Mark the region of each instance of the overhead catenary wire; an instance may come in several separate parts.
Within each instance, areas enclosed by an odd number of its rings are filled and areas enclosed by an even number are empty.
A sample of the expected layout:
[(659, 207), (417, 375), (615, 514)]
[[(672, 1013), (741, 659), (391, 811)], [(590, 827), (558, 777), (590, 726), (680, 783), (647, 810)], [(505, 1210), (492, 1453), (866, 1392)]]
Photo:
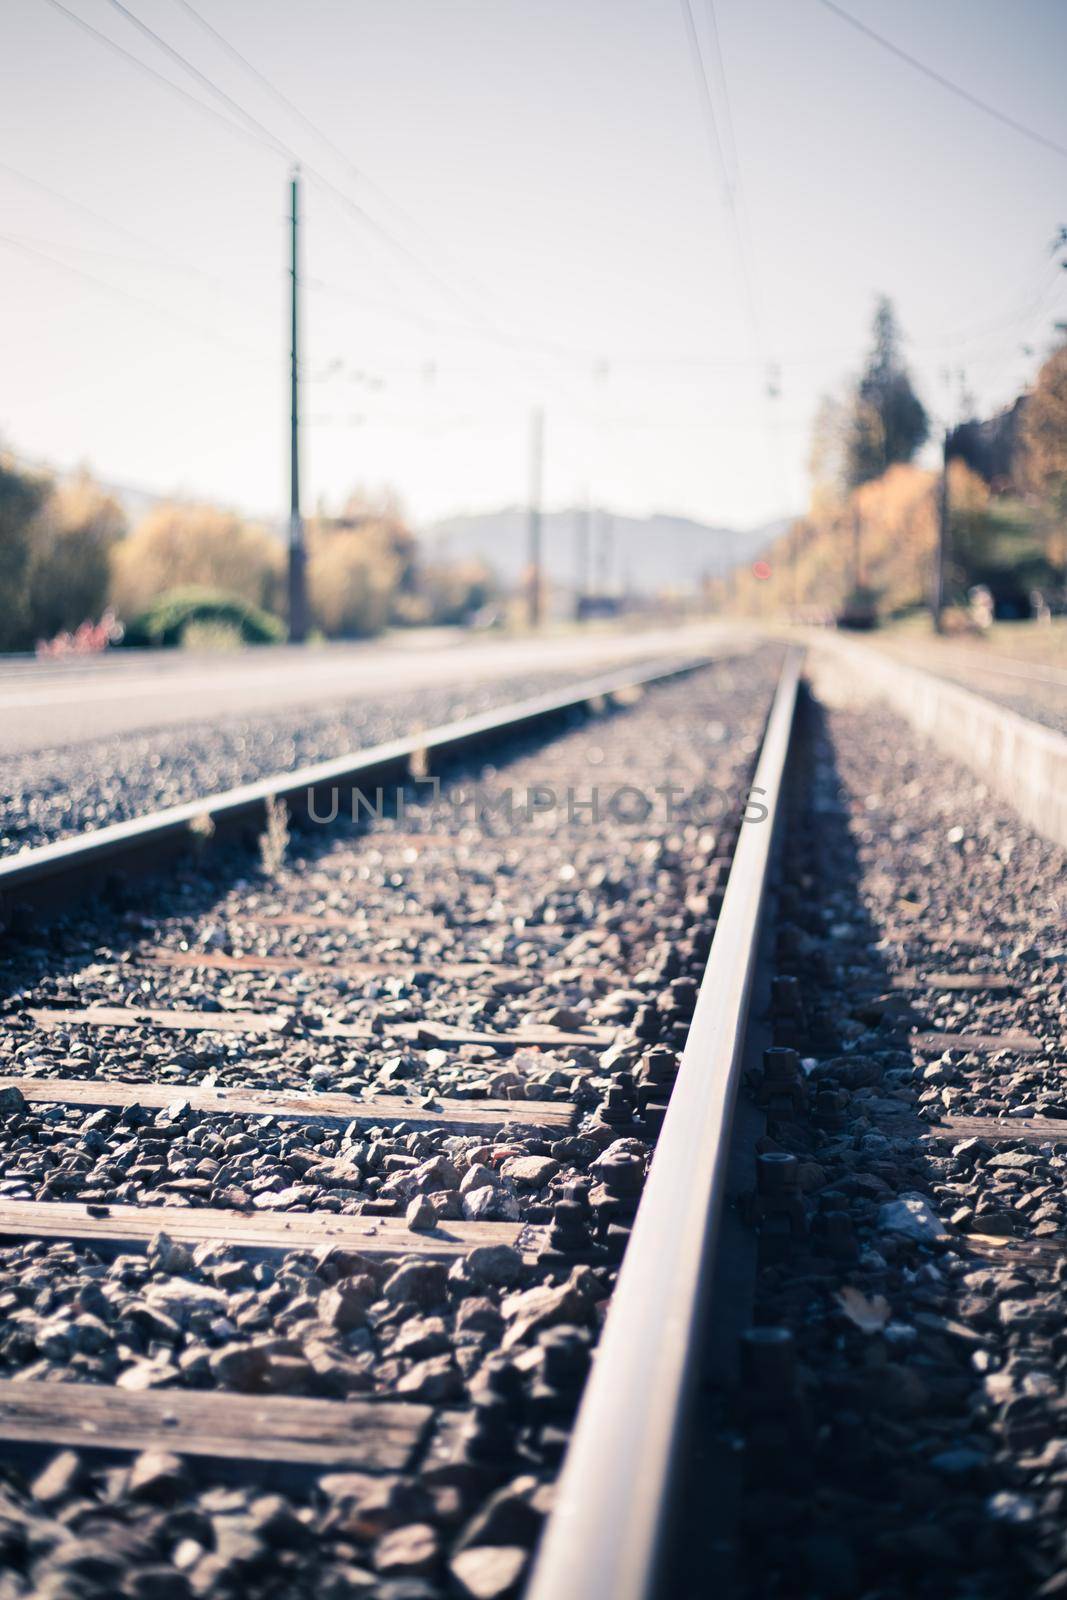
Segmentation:
[(1058, 274), (1046, 287), (1041, 297), (1030, 308), (1028, 313), (1019, 321), (1026, 325), (1012, 340), (1014, 347), (1007, 355), (987, 356), (978, 360), (979, 367), (985, 367), (987, 372), (995, 366), (995, 370), (984, 380), (987, 393), (993, 393), (1000, 389), (1008, 373), (1025, 348), (1036, 335), (1035, 323), (1039, 317), (1043, 319), (1050, 313), (1058, 291), (1062, 286), (1062, 280)]
[[(188, 0), (173, 0), (190, 16), (278, 103), (328, 149), (357, 183), (367, 185), (409, 226), (420, 232), (419, 224), (378, 184), (353, 162), (350, 155), (243, 53)], [(304, 162), (310, 180), (325, 187), (340, 204), (355, 211), (360, 220), (377, 232), (393, 249), (407, 256), (421, 272), (430, 274), (434, 282), (470, 317), (470, 307), (466, 295), (458, 291), (444, 274), (430, 267), (408, 246), (383, 227), (358, 203), (332, 183), (322, 172)], [(551, 355), (570, 353), (553, 341), (510, 334), (496, 326), (495, 320), (486, 314), (481, 304), (489, 296), (481, 284), (471, 283), (478, 302), (477, 315), (487, 331), (486, 336), (515, 349), (525, 346)]]
[(0, 233), (0, 245), (42, 262), (90, 284), (97, 289), (136, 306), (141, 310), (179, 329), (184, 333), (235, 351), (244, 357), (263, 362), (269, 360), (258, 349), (245, 345), (213, 330), (174, 315), (170, 310), (107, 280), (50, 254), (36, 245), (12, 235)]
[(351, 161), (345, 152), (281, 90), (235, 46), (199, 11), (187, 0), (174, 0), (196, 23), (214, 39), (221, 48), (261, 85), (268, 94), (326, 146), (331, 149), (340, 162), (360, 181), (371, 182)]
[[(108, 0), (112, 7), (125, 17), (144, 35), (159, 46), (172, 59), (241, 116), (249, 127), (243, 128), (223, 117), (226, 125), (248, 132), (266, 142), (275, 153), (284, 155), (291, 165), (299, 165), (303, 173), (316, 187), (329, 193), (345, 214), (373, 232), (412, 265), (460, 308), (469, 320), (473, 315), (465, 297), (438, 271), (375, 219), (368, 211), (328, 177), (241, 105), (237, 100), (140, 18), (121, 0)], [(509, 337), (481, 308), (476, 308), (473, 317), (488, 327), (504, 343)], [(521, 355), (521, 345), (515, 344), (519, 359), (529, 362), (534, 358)], [(194, 96), (194, 104), (203, 104)]]
[(755, 309), (757, 327), (762, 328), (762, 321), (751, 234), (731, 105), (725, 63), (721, 45), (715, 5), (715, 0), (706, 0), (706, 9), (721, 93), (722, 125), (730, 148), (730, 192), (733, 208), (736, 214), (739, 251), (743, 259), (743, 268), (749, 287), (749, 293)]
[(19, 182), (37, 190), (71, 209), (76, 210), (99, 224), (118, 232), (137, 243), (144, 243), (135, 231), (86, 205), (82, 202), (23, 171), (6, 161), (0, 161), (0, 172), (15, 178)]
[[(468, 298), (454, 287), (444, 275), (381, 223), (360, 203), (311, 163), (287, 141), (281, 138), (230, 94), (120, 0), (107, 1), (146, 37), (243, 119), (250, 131), (291, 164), (298, 163), (308, 179), (331, 196), (340, 207), (412, 265), (460, 308), (469, 319), (472, 315), (489, 325), (493, 322), (479, 306), (472, 309)], [(292, 109), (290, 102), (278, 91), (279, 97)], [(212, 29), (217, 38), (222, 38), (217, 29)]]
[[(705, 90), (710, 99), (714, 93), (714, 103), (711, 108), (719, 139), (718, 150), (731, 217), (738, 234), (739, 264), (747, 257), (747, 265), (741, 268), (746, 286), (746, 299), (750, 299), (755, 311), (756, 326), (760, 325), (760, 309), (756, 291), (758, 284), (752, 269), (751, 239), (743, 234), (747, 224), (744, 189), (742, 184), (736, 139), (713, 1), (707, 0), (709, 18), (700, 20), (703, 25), (697, 38), (698, 50), (702, 39), (708, 67), (711, 71), (710, 86), (705, 75)], [(257, 117), (252, 123), (264, 130), (264, 135), (257, 134), (253, 125), (242, 119), (240, 123), (160, 72), (104, 33), (94, 28), (59, 0), (49, 0), (50, 4), (104, 44), (172, 91), (182, 95), (190, 104), (209, 114), (244, 138), (252, 140), (258, 146), (275, 153), (288, 152), (287, 143), (275, 134), (268, 125), (273, 120), (269, 107), (262, 112), (267, 121), (260, 124)], [(579, 351), (573, 346), (546, 340), (525, 339), (496, 330), (459, 323), (458, 317), (448, 323), (430, 318), (420, 318), (416, 312), (398, 304), (393, 314), (413, 323), (421, 323), (429, 332), (459, 338), (486, 339), (515, 350), (535, 349), (554, 365), (570, 367), (593, 363), (599, 353)], [(627, 367), (652, 366), (682, 366), (710, 370), (731, 367), (767, 367), (762, 351), (757, 358), (749, 362), (729, 362), (710, 359), (702, 361), (686, 355), (629, 355), (622, 353), (608, 358), (612, 366)], [(89, 273), (81, 273), (82, 277), (110, 294), (123, 297), (158, 316), (166, 315), (160, 309), (102, 279), (94, 280)], [(340, 160), (344, 157), (341, 149), (308, 118), (279, 90), (279, 101), (334, 150)], [(172, 49), (173, 59), (181, 61), (182, 66), (198, 74), (197, 87), (209, 86), (215, 88), (209, 76)], [(341, 202), (360, 218), (361, 225), (376, 227), (375, 220), (348, 195)], [(143, 33), (148, 25), (141, 25), (128, 5), (109, 1), (124, 16), (137, 23)], [(51, 265), (73, 272), (78, 270), (42, 251), (42, 259), (49, 260)], [(8, 236), (7, 242), (12, 249), (28, 243), (40, 249), (40, 241), (12, 239)], [(224, 105), (245, 117), (244, 109), (231, 94)], [(328, 178), (322, 177), (323, 187), (343, 196), (344, 192)], [(196, 9), (185, 0), (174, 0), (189, 13), (198, 16)], [(222, 36), (206, 19), (200, 18), (205, 27), (223, 43)], [(269, 81), (248, 62), (248, 68), (266, 87)], [(435, 372), (448, 370), (449, 363), (434, 359)], [(822, 350), (812, 361), (828, 360), (828, 352)], [(732, 43), (732, 36), (727, 30), (722, 41), (728, 48)], [(696, 29), (691, 0), (688, 9), (694, 33)], [(354, 175), (359, 171), (345, 158), (347, 171)], [(253, 98), (253, 91), (249, 90), (247, 94), (253, 105), (260, 106), (259, 98)], [(193, 56), (199, 58), (198, 41), (193, 37)], [(233, 77), (227, 74), (223, 62), (223, 80), (229, 84)], [(348, 293), (332, 284), (329, 291), (336, 293)], [(211, 338), (211, 334), (198, 328), (198, 336)], [(430, 365), (430, 361), (416, 365), (420, 371)], [(321, 175), (310, 169), (313, 181)], [(244, 86), (238, 82), (238, 95), (244, 91)], [(747, 109), (738, 102), (739, 114)], [(743, 136), (746, 128), (743, 122), (739, 128)], [(654, 427), (660, 424), (652, 420), (648, 425)], [(355, 300), (359, 296), (350, 292), (349, 297)], [(754, 201), (756, 197), (755, 190), (749, 190)], [(791, 365), (790, 359), (786, 357), (784, 365)], [(199, 40), (206, 54), (208, 48)], [(626, 426), (640, 426), (637, 421)], [(147, 32), (157, 39), (152, 29)], [(486, 353), (486, 362), (493, 359)], [(407, 249), (397, 241), (398, 248)]]
[[(297, 155), (290, 146), (132, 12), (121, 0), (109, 0), (112, 5), (245, 120), (239, 123), (160, 72), (109, 35), (96, 28), (60, 0), (47, 0), (48, 4), (123, 59), (236, 134), (291, 161)], [(689, 0), (682, 1), (702, 106), (722, 173), (728, 206), (738, 232), (738, 250), (745, 282), (746, 304), (751, 307), (756, 328), (760, 322), (749, 245), (741, 236), (741, 212), (745, 211), (734, 130), (713, 0), (708, 0), (710, 31), (722, 85), (723, 127), (719, 130)], [(601, 351), (580, 352), (557, 341), (510, 334), (491, 325), (480, 330), (469, 323), (445, 325), (437, 318), (379, 302), (378, 307), (430, 332), (483, 338), (515, 350), (526, 349), (576, 365), (587, 365), (605, 359)], [(348, 170), (376, 188), (373, 181), (355, 167), (327, 135), (186, 0), (176, 0), (276, 98), (346, 162)], [(606, 358), (609, 366), (674, 366), (708, 370), (749, 366), (768, 367), (761, 340), (761, 351), (752, 362), (702, 359), (686, 355), (613, 355)], [(396, 240), (361, 206), (304, 161), (303, 168), (361, 222), (411, 259), (419, 268), (434, 273), (402, 241)], [(137, 234), (4, 162), (0, 168), (136, 239)], [(362, 297), (351, 290), (317, 277), (308, 279), (308, 286), (358, 301)], [(779, 365), (813, 364), (827, 358), (826, 351), (786, 358)], [(222, 281), (196, 267), (183, 263), (180, 270), (194, 272), (222, 287)], [(451, 286), (434, 274), (441, 287), (453, 294)], [(729, 145), (729, 155), (722, 139), (723, 133)]]
[(400, 219), (419, 232), (419, 224), (372, 177), (355, 164), (347, 152), (287, 94), (240, 50), (188, 0), (173, 0), (206, 32), (229, 57), (237, 62), (261, 87), (267, 94), (321, 143), (324, 148), (328, 149), (356, 182), (365, 185), (390, 206)]
[[(437, 336), (485, 340), (514, 348), (524, 345), (570, 362), (576, 369), (604, 360), (611, 368), (628, 369), (673, 368), (698, 371), (746, 370), (763, 364), (761, 358), (708, 358), (687, 353), (653, 352), (605, 352), (566, 346), (556, 341), (498, 335), (457, 322), (447, 322), (317, 276), (307, 276), (303, 282), (308, 289), (345, 299), (370, 310), (388, 315)], [(0, 161), (0, 171), (152, 252), (145, 262), (201, 279), (222, 293), (233, 295), (237, 287), (201, 267), (157, 250), (152, 243), (123, 223), (91, 207), (5, 161)], [(1025, 305), (991, 321), (947, 333), (937, 339), (916, 341), (913, 347), (920, 350), (936, 350), (970, 343), (1013, 328), (1047, 301), (1050, 284), (1045, 282), (1036, 298), (1029, 295)], [(780, 355), (776, 364), (784, 368), (814, 366), (836, 359), (848, 359), (852, 350), (843, 346), (839, 351), (823, 350)], [(487, 370), (483, 367), (435, 359), (431, 362), (413, 361), (402, 365), (375, 363), (377, 370), (424, 373), (428, 364), (438, 373)], [(110, 253), (31, 237), (9, 235), (13, 242), (48, 251), (73, 250), (104, 256)], [(1053, 268), (1052, 281), (1061, 281), (1060, 268)]]
[(874, 29), (833, 0), (818, 0), (826, 9), (908, 65), (947, 91), (1024, 137), (1058, 155), (1067, 158), (1067, 147), (998, 108), (919, 59)]
[(261, 137), (264, 142), (292, 161), (296, 159), (295, 152), (234, 98), (124, 4), (119, 0), (107, 1), (139, 31), (213, 94), (234, 111), (250, 129)]
[(263, 142), (242, 124), (233, 122), (230, 118), (157, 70), (147, 62), (106, 33), (96, 27), (59, 0), (45, 0), (50, 6), (106, 47), (123, 58), (155, 81), (162, 84), (171, 91), (239, 136), (251, 140), (258, 145)]
[[(201, 279), (218, 291), (232, 297), (236, 292), (236, 286), (197, 265), (156, 249), (152, 242), (124, 224), (6, 162), (0, 162), (0, 172), (46, 195), (63, 206), (81, 214), (138, 245), (141, 250), (149, 252), (138, 264), (162, 267), (166, 270)], [(129, 256), (69, 244), (62, 246), (36, 239), (24, 239), (20, 241), (48, 249), (74, 249), (100, 255), (113, 254), (116, 259), (131, 260)]]
[[(296, 153), (208, 78), (117, 0), (110, 0), (115, 7), (155, 41), (199, 81), (203, 82), (224, 101), (239, 110), (244, 120), (238, 122), (156, 69), (149, 63), (79, 15), (60, 0), (47, 0), (48, 4), (74, 24), (135, 67), (238, 136), (290, 162), (298, 159)], [(302, 161), (307, 175), (336, 197), (345, 209), (428, 275), (439, 281), (448, 293), (454, 293), (432, 268), (425, 264), (401, 241), (396, 239), (367, 212), (327, 178)]]
[(722, 177), (724, 197), (734, 233), (738, 264), (743, 286), (747, 313), (760, 354), (762, 354), (762, 336), (754, 286), (738, 222), (734, 184), (727, 162), (693, 10), (692, 0), (679, 0), (703, 119), (710, 146)]
[[(693, 9), (693, 0), (680, 0), (687, 42), (705, 125), (711, 147), (723, 180), (725, 200), (731, 223), (739, 272), (756, 356), (766, 382), (772, 371), (778, 371), (778, 363), (768, 363), (759, 298), (740, 186), (740, 169), (713, 0), (708, 0), (709, 19), (722, 85), (723, 118), (733, 155), (733, 171), (727, 157)], [(768, 453), (780, 496), (784, 502), (786, 490), (780, 438), (772, 405), (770, 388), (765, 387), (764, 397), (768, 407), (766, 419)]]

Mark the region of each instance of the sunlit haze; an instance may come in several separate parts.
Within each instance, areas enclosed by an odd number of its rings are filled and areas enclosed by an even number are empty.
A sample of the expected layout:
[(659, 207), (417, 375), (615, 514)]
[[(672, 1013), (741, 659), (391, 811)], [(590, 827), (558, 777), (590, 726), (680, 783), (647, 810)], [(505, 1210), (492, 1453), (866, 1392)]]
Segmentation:
[[(337, 502), (356, 483), (393, 485), (419, 521), (524, 498), (529, 408), (546, 408), (546, 503), (563, 506), (585, 493), (621, 511), (670, 510), (741, 528), (804, 506), (811, 420), (819, 395), (860, 365), (876, 292), (894, 298), (917, 388), (935, 419), (954, 417), (962, 372), (983, 413), (1011, 399), (1033, 374), (1067, 298), (1048, 246), (1067, 215), (1067, 161), (927, 79), (815, 0), (723, 0), (694, 6), (723, 160), (706, 119), (682, 6), (662, 0), (196, 0), (196, 11), (331, 142), (285, 108), (179, 0), (133, 0), (130, 9), (256, 121), (248, 122), (106, 0), (63, 0), (68, 9), (213, 110), (199, 109), (80, 28), (48, 0), (3, 0), (0, 23), (3, 224), (0, 437), (22, 457), (69, 466), (84, 460), (106, 481), (199, 495), (275, 516), (287, 505), (286, 189), (292, 154), (304, 163), (306, 503)], [(1063, 145), (1067, 7), (1050, 0), (1008, 6), (992, 0), (849, 0), (851, 13), (969, 91)], [(766, 395), (770, 365), (780, 367), (779, 396)]]

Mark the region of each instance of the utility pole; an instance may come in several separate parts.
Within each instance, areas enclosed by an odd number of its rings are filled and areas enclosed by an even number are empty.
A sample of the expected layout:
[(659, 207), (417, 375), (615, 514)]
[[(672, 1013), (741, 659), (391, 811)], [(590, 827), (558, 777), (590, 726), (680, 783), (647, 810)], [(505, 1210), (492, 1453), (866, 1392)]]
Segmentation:
[(602, 596), (606, 596), (613, 576), (614, 556), (614, 525), (612, 515), (602, 509), (600, 520), (600, 531), (598, 548), (597, 577), (598, 592)]
[(291, 290), (290, 349), (290, 503), (288, 564), (289, 638), (292, 643), (304, 643), (307, 629), (306, 578), (306, 556), (303, 524), (300, 507), (299, 454), (298, 279), (299, 169), (293, 169), (290, 180), (290, 268)]
[(590, 506), (587, 494), (581, 505), (575, 510), (575, 619), (581, 621), (588, 585), (589, 567), (590, 519)]
[(943, 440), (943, 464), (938, 495), (938, 521), (931, 610), (934, 629), (939, 633), (943, 633), (943, 614), (945, 603), (945, 582), (949, 551), (949, 514), (948, 453), (950, 432), (946, 429)]
[(862, 516), (858, 505), (854, 501), (852, 509), (852, 568), (851, 585), (854, 593), (863, 584), (862, 546)]
[(540, 626), (542, 619), (542, 512), (541, 504), (544, 448), (544, 411), (535, 407), (530, 416), (530, 461), (528, 521), (528, 623), (533, 630)]

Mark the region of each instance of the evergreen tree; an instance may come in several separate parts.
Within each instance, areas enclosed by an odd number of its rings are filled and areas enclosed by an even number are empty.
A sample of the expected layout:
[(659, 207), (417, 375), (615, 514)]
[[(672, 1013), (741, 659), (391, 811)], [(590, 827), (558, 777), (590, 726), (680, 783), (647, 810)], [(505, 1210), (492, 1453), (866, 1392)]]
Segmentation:
[(928, 421), (924, 407), (914, 392), (901, 354), (899, 329), (891, 302), (884, 296), (879, 299), (874, 318), (872, 350), (852, 398), (847, 419), (845, 447), (847, 481), (851, 489), (878, 476), (892, 463), (909, 461), (928, 436)]

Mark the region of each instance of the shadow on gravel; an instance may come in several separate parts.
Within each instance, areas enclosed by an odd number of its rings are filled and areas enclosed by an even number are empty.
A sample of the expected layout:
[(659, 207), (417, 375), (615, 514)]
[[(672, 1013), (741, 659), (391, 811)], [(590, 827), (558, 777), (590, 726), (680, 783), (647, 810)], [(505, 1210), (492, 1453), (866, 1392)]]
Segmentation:
[(892, 987), (893, 973), (923, 962), (922, 927), (876, 925), (865, 908), (864, 878), (884, 868), (877, 859), (894, 815), (894, 794), (849, 796), (839, 772), (830, 721), (809, 699), (803, 709), (778, 904), (772, 1008), (774, 1042), (799, 1052), (802, 1073), (766, 1072), (753, 1086), (767, 1117), (754, 1210), (760, 1255), (755, 1324), (792, 1337), (747, 1345), (727, 1424), (743, 1483), (736, 1592), (751, 1597), (905, 1600), (907, 1596), (1005, 1597), (1021, 1593), (1011, 1530), (989, 1517), (993, 1443), (981, 1404), (984, 1335), (968, 1317), (963, 1277), (973, 1266), (936, 1216), (930, 1187), (943, 1174), (916, 1100), (927, 1065), (908, 1048), (907, 1033), (918, 1020), (908, 993)]

